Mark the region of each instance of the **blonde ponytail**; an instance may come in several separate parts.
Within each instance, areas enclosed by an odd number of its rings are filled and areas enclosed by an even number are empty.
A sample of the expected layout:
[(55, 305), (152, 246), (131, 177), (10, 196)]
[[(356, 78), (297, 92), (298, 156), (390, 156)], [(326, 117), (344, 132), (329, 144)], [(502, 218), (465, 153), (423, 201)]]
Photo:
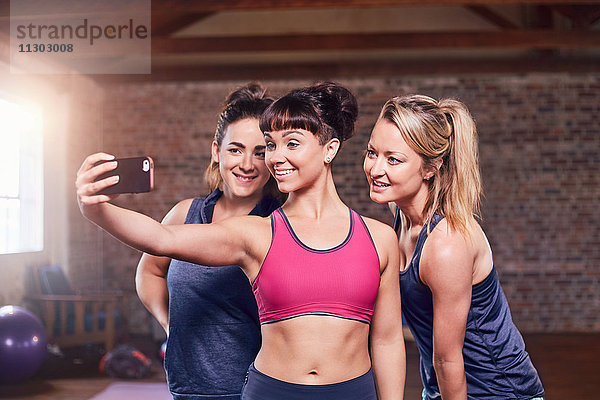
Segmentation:
[(478, 141), (475, 123), (466, 106), (460, 101), (453, 99), (442, 99), (438, 104), (440, 111), (446, 115), (452, 127), (449, 143), (448, 162), (448, 174), (444, 178), (443, 193), (441, 206), (451, 226), (461, 232), (467, 232), (467, 220), (473, 215), (479, 216), (480, 208), (480, 200), (482, 193), (482, 186), (479, 166)]

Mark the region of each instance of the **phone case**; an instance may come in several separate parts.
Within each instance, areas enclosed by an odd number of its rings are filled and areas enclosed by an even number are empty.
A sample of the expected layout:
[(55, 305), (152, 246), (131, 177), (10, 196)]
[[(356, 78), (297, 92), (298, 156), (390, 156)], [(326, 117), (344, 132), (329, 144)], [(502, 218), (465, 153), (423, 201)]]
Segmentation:
[(142, 193), (151, 191), (154, 186), (153, 162), (152, 157), (139, 157), (116, 159), (117, 163), (117, 168), (99, 176), (96, 181), (112, 176), (119, 175), (119, 182), (97, 193), (102, 194)]

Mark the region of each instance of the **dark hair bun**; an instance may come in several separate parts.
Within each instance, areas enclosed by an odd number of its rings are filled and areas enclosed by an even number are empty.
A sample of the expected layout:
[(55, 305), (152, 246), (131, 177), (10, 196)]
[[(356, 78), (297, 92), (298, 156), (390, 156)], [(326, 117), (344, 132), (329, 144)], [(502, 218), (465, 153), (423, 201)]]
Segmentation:
[(318, 99), (314, 104), (319, 110), (325, 123), (332, 127), (336, 131), (338, 139), (343, 142), (351, 137), (354, 132), (354, 124), (357, 118), (358, 112), (358, 105), (355, 97), (349, 90), (336, 83), (330, 82), (321, 82), (307, 88), (311, 95)]
[(358, 111), (357, 101), (351, 92), (338, 84), (330, 82), (321, 82), (310, 86), (294, 90), (283, 96), (269, 106), (262, 115), (260, 119), (260, 129), (264, 132), (276, 131), (286, 129), (304, 129), (318, 136), (321, 146), (334, 137), (342, 142), (350, 138), (353, 134)]
[(267, 99), (272, 101), (272, 97), (266, 96), (266, 90), (261, 84), (256, 82), (252, 82), (235, 90), (228, 95), (224, 103), (225, 107), (235, 104), (239, 102), (253, 102), (257, 100)]
[(266, 94), (266, 90), (260, 83), (252, 82), (231, 92), (226, 98), (221, 112), (218, 118), (215, 136), (215, 141), (220, 145), (223, 139), (224, 133), (228, 125), (242, 119), (249, 118), (259, 119), (264, 111), (274, 100), (274, 99)]

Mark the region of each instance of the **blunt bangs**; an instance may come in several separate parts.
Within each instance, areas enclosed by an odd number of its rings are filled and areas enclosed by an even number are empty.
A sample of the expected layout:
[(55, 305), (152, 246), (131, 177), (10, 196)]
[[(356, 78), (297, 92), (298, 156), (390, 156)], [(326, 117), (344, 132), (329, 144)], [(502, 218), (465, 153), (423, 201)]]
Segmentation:
[(322, 131), (323, 126), (316, 111), (312, 105), (303, 99), (296, 98), (286, 95), (270, 105), (261, 116), (260, 121), (260, 128), (263, 133), (283, 130), (298, 129), (303, 129), (317, 135)]

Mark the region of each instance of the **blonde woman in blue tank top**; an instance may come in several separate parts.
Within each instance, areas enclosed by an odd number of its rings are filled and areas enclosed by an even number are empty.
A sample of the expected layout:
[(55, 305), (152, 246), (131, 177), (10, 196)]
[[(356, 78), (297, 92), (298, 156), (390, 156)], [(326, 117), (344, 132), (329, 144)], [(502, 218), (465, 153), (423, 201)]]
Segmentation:
[(481, 194), (481, 183), (478, 160), (478, 145), (474, 121), (464, 104), (454, 99), (436, 100), (426, 96), (415, 95), (391, 98), (384, 106), (370, 137), (363, 166), (370, 186), (370, 198), (379, 203), (389, 203), (396, 216), (395, 224), (400, 252), (400, 283), (403, 315), (416, 340), (420, 355), (420, 366), (424, 400), (505, 399), (525, 400), (542, 398), (544, 391), (537, 373), (526, 351), (522, 337), (512, 321), (507, 302), (498, 280), (490, 247), (484, 233), (474, 217), (477, 213)]

